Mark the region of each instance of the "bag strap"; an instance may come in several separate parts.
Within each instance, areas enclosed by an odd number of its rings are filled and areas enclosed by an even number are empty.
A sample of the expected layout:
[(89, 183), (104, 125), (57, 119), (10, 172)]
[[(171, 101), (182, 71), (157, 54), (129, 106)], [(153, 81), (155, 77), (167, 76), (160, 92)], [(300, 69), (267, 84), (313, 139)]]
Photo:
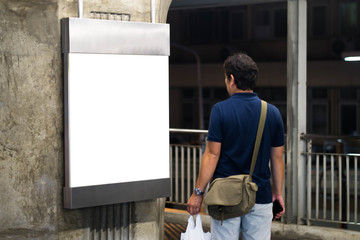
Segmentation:
[(252, 160), (250, 171), (249, 176), (250, 174), (250, 180), (252, 180), (252, 176), (255, 166), (257, 158), (259, 148), (261, 141), (262, 136), (265, 123), (266, 119), (267, 109), (267, 102), (261, 100), (261, 113), (259, 122), (258, 127), (255, 143), (253, 151)]

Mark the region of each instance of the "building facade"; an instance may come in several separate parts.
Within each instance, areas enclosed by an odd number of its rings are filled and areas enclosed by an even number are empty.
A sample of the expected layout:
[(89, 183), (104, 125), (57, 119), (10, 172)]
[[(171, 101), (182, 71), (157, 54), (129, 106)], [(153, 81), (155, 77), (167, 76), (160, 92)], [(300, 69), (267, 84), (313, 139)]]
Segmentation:
[[(214, 103), (227, 97), (221, 65), (226, 56), (234, 52), (240, 51), (248, 53), (258, 64), (260, 69), (258, 85), (256, 91), (260, 97), (276, 105), (279, 109), (286, 124), (287, 44), (287, 1), (276, 1), (271, 3), (249, 4), (234, 4), (214, 6), (193, 6), (189, 7), (177, 6), (174, 2), (169, 11), (168, 20), (171, 26), (171, 42), (193, 50), (198, 53), (201, 60), (205, 127), (206, 130), (211, 107)], [(344, 53), (349, 52), (360, 51), (360, 3), (355, 0), (307, 0), (307, 133), (331, 135), (358, 135), (360, 131), (360, 62), (345, 62), (342, 57)], [(171, 117), (171, 126), (182, 128), (198, 128), (198, 86), (196, 76), (197, 69), (194, 56), (186, 51), (173, 45), (171, 51), (170, 79), (171, 93), (171, 105), (176, 107), (177, 111), (173, 111)]]

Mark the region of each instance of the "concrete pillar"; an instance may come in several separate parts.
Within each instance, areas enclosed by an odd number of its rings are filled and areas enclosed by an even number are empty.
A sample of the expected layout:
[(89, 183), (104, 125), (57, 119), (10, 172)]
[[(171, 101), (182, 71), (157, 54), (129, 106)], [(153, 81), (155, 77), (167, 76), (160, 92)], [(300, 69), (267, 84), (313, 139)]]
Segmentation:
[(306, 159), (302, 154), (306, 148), (305, 143), (300, 140), (301, 134), (306, 134), (306, 76), (307, 72), (306, 68), (307, 60), (307, 16), (307, 0), (288, 0), (288, 31), (287, 76), (287, 156), (287, 160), (286, 167), (287, 171), (286, 184), (288, 186), (286, 200), (286, 216), (287, 222), (300, 222), (300, 219), (305, 215), (306, 193), (306, 173), (305, 169), (306, 163)]
[[(0, 4), (0, 164), (0, 239), (152, 239), (163, 239), (163, 212), (165, 199), (157, 199), (141, 202), (75, 210), (64, 210), (63, 205), (62, 189), (64, 185), (63, 112), (63, 86), (60, 20), (66, 17), (78, 17), (77, 0), (2, 0)], [(150, 22), (150, 0), (84, 0), (84, 18), (90, 18), (92, 11), (114, 12), (131, 14), (131, 21)], [(157, 22), (166, 22), (167, 12), (172, 0), (157, 0), (156, 4), (157, 12), (156, 16)]]

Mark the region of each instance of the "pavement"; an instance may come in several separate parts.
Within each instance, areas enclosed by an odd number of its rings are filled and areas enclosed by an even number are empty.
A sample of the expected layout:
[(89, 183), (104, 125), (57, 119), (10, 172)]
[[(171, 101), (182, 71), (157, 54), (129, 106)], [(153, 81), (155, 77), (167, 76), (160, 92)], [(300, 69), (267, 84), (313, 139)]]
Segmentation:
[[(279, 222), (273, 222), (272, 227), (272, 234), (271, 239), (274, 240), (298, 240), (296, 239), (313, 240), (360, 240), (360, 232), (348, 230), (333, 228), (310, 226), (291, 224), (286, 224)], [(165, 229), (164, 240), (180, 240), (181, 233), (186, 231), (187, 222), (189, 215), (186, 211), (166, 208), (165, 211)], [(210, 231), (210, 217), (202, 211), (201, 216), (203, 227), (204, 232)]]
[[(166, 223), (165, 224), (165, 229), (164, 240), (180, 240), (181, 233), (184, 233), (186, 230), (186, 224)], [(278, 236), (275, 234), (273, 234), (271, 238), (273, 240), (292, 240), (299, 239), (293, 236), (285, 236), (287, 237), (282, 236)], [(207, 227), (203, 227), (203, 231), (205, 232), (209, 232), (211, 230)]]

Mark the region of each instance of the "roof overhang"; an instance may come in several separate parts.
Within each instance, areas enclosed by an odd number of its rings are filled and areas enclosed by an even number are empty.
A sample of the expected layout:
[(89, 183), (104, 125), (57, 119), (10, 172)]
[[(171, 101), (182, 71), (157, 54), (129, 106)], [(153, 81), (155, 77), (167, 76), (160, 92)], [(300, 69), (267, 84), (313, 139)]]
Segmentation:
[(170, 10), (180, 9), (193, 8), (200, 8), (215, 7), (241, 5), (257, 4), (262, 3), (284, 2), (287, 2), (287, 0), (173, 0), (170, 7)]

